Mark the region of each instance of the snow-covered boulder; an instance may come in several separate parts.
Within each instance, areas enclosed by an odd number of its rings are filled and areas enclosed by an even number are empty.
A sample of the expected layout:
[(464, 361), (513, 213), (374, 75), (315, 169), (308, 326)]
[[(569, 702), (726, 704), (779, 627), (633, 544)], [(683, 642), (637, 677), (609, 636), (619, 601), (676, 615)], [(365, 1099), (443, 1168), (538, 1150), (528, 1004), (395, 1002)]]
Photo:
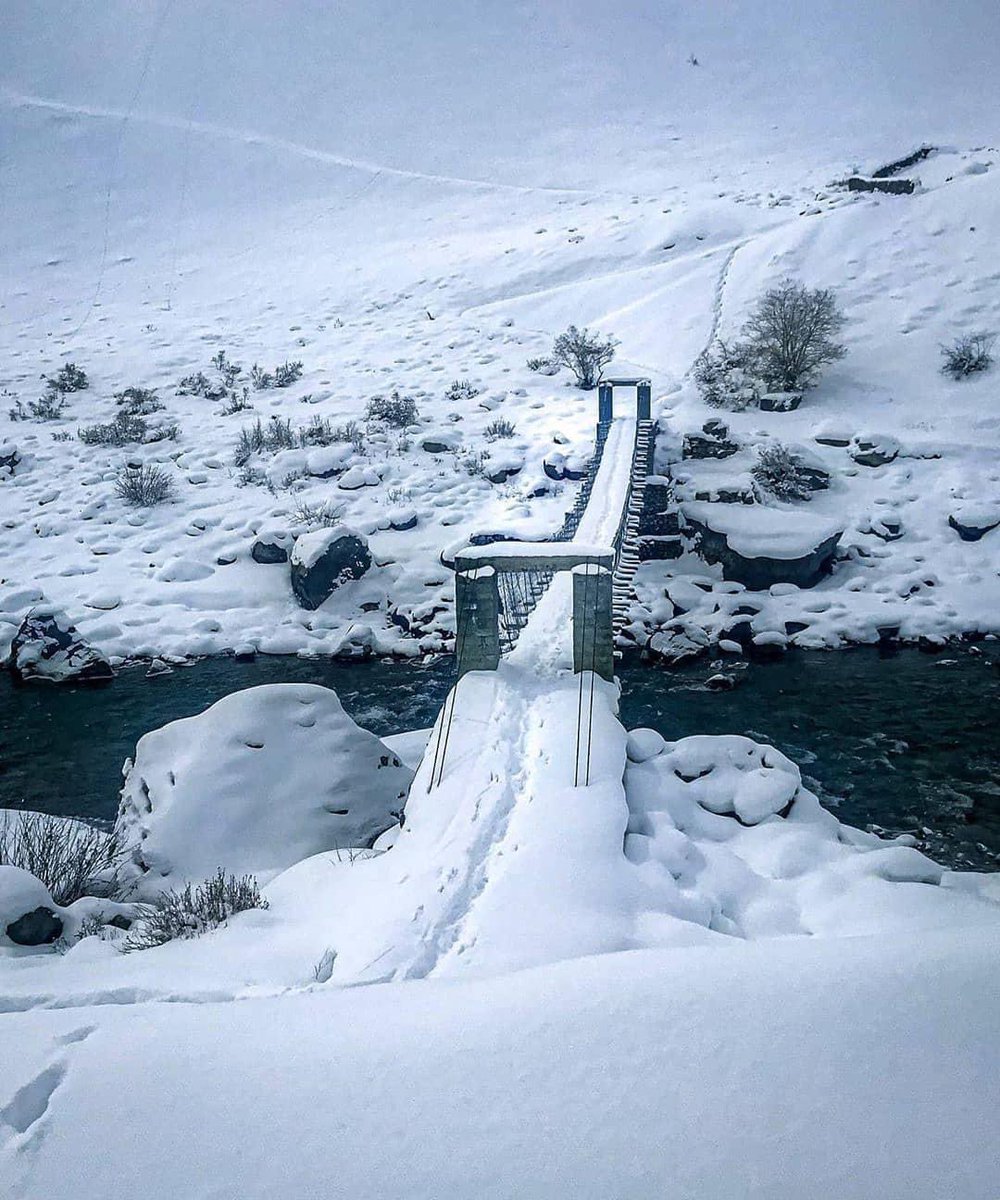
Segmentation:
[(96, 648), (85, 642), (64, 612), (56, 608), (38, 606), (31, 610), (22, 621), (12, 641), (10, 653), (11, 667), (15, 675), (23, 681), (76, 682), (105, 682), (113, 679), (113, 671), (107, 658)]
[(317, 609), (337, 588), (350, 581), (359, 579), (369, 570), (372, 561), (366, 537), (343, 524), (306, 533), (296, 539), (290, 558), (290, 577), (292, 589), (300, 604), (307, 609)]
[(287, 562), (293, 543), (292, 535), (286, 530), (274, 528), (261, 530), (258, 534), (251, 546), (251, 558), (256, 562), (262, 564), (275, 564)]
[(778, 750), (737, 735), (723, 736), (692, 736), (668, 745), (665, 751), (666, 765), (672, 775), (684, 785), (683, 791), (701, 807), (715, 814), (736, 816), (743, 824), (754, 825), (768, 817), (788, 810), (802, 787), (799, 768)]
[(888, 435), (869, 433), (864, 433), (856, 435), (850, 445), (848, 452), (855, 463), (872, 468), (888, 464), (896, 458), (900, 451), (900, 445), (897, 439)]
[(356, 452), (352, 443), (345, 443), (319, 447), (309, 452), (306, 459), (306, 473), (312, 477), (325, 479), (338, 475), (347, 470), (350, 461)]
[(314, 684), (262, 685), (231, 694), (196, 716), (173, 722), (141, 738), (123, 786), (116, 829), (129, 854), (129, 870), (145, 896), (189, 880), (202, 880), (218, 870), (266, 878), (313, 854), (338, 848), (368, 847), (400, 818), (412, 773), (375, 735), (359, 727), (345, 712), (335, 692)]
[(671, 622), (652, 635), (647, 644), (646, 651), (649, 656), (664, 665), (674, 667), (693, 661), (708, 653), (709, 647), (709, 637), (703, 630), (694, 624), (681, 622)]
[(16, 444), (6, 439), (0, 442), (0, 480), (13, 477), (17, 466), (21, 463), (21, 455)]
[(753, 590), (764, 590), (776, 583), (792, 583), (799, 587), (811, 587), (830, 571), (843, 529), (838, 523), (789, 509), (779, 509), (761, 505), (731, 505), (707, 502), (686, 502), (680, 507), (686, 530), (695, 538), (698, 551), (707, 562), (722, 564), (724, 579), (738, 582)]
[(726, 458), (736, 454), (740, 448), (739, 444), (731, 438), (729, 428), (726, 423), (715, 417), (705, 422), (700, 431), (684, 435), (682, 453), (684, 459)]
[(964, 501), (955, 505), (949, 514), (948, 523), (958, 534), (963, 541), (973, 542), (981, 539), (984, 535), (1000, 525), (1000, 501)]
[(428, 435), (422, 438), (420, 444), (424, 451), (431, 454), (440, 454), (456, 450), (461, 443), (461, 435), (453, 431), (442, 431), (432, 435)]
[(42, 882), (27, 871), (13, 865), (0, 865), (0, 946), (34, 946), (51, 944), (62, 935), (64, 924), (59, 908)]
[(525, 458), (523, 450), (515, 447), (495, 447), (489, 451), (483, 465), (484, 474), (491, 483), (501, 484), (519, 473), (523, 469)]

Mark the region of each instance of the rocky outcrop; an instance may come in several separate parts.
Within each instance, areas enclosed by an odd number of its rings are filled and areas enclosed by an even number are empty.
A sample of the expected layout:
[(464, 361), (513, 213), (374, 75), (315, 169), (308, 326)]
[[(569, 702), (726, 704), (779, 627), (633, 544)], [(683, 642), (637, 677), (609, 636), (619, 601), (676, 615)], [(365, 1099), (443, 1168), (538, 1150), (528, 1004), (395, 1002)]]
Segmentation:
[(740, 448), (738, 443), (730, 439), (728, 425), (719, 419), (712, 419), (704, 423), (700, 433), (689, 434), (684, 437), (682, 454), (684, 459), (726, 458), (736, 454)]
[(22, 622), (11, 644), (10, 657), (11, 668), (15, 676), (22, 681), (71, 682), (103, 683), (113, 679), (114, 674), (108, 659), (98, 650), (83, 639), (64, 612), (54, 608), (36, 607), (29, 612)]
[(296, 598), (305, 609), (316, 609), (344, 584), (361, 578), (371, 567), (372, 561), (366, 538), (343, 524), (305, 534), (296, 539), (289, 561), (291, 586)]
[(915, 189), (915, 181), (908, 179), (876, 178), (870, 179), (853, 175), (847, 181), (848, 190), (854, 192), (877, 192), (889, 194), (912, 194)]
[(777, 583), (791, 583), (802, 588), (812, 587), (831, 570), (842, 529), (830, 522), (789, 509), (779, 510), (763, 506), (737, 506), (696, 502), (683, 504), (681, 509), (686, 531), (694, 540), (699, 553), (709, 563), (722, 565), (724, 579), (742, 583), (752, 591), (764, 590)]

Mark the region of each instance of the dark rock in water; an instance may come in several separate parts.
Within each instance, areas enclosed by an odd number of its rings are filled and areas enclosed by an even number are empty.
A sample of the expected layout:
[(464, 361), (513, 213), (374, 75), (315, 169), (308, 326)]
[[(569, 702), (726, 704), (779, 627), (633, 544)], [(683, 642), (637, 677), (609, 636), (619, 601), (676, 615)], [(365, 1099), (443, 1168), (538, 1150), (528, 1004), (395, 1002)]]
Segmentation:
[(711, 691), (730, 691), (736, 688), (742, 681), (745, 676), (720, 672), (709, 677), (705, 682), (706, 688)]
[(333, 657), (340, 661), (367, 661), (374, 657), (376, 650), (375, 636), (370, 626), (357, 624), (350, 627), (347, 634), (335, 651)]
[(948, 523), (958, 534), (963, 541), (972, 542), (980, 540), (984, 535), (1000, 525), (1000, 505), (977, 505), (969, 504), (956, 509), (948, 516)]
[(366, 540), (360, 535), (342, 524), (305, 534), (296, 539), (289, 561), (291, 587), (299, 603), (307, 609), (316, 609), (343, 584), (360, 578), (370, 569), (372, 561)]
[(869, 179), (857, 176), (851, 176), (847, 181), (848, 190), (854, 192), (879, 192), (889, 194), (911, 194), (915, 189), (914, 180), (904, 179), (875, 178)]
[(287, 562), (293, 542), (291, 535), (287, 531), (275, 530), (260, 533), (251, 546), (251, 556), (254, 561), (261, 564), (274, 564)]
[(62, 935), (63, 923), (59, 916), (46, 907), (39, 906), (8, 924), (6, 928), (6, 935), (15, 945), (28, 946), (47, 945), (53, 943)]
[(43, 680), (53, 682), (108, 682), (114, 678), (114, 673), (108, 660), (100, 651), (85, 642), (62, 610), (38, 607), (29, 612), (22, 622), (11, 644), (10, 659), (12, 672), (23, 681)]
[(698, 626), (674, 623), (664, 627), (650, 638), (646, 645), (646, 655), (666, 666), (676, 666), (693, 661), (708, 653), (709, 647), (709, 638)]
[(799, 621), (791, 620), (785, 622), (784, 628), (786, 636), (793, 637), (799, 633), (804, 632), (809, 628), (809, 624)]
[(684, 459), (720, 459), (732, 456), (740, 450), (739, 444), (729, 438), (729, 429), (725, 423), (717, 419), (712, 419), (704, 423), (700, 434), (689, 434), (684, 437), (682, 453)]

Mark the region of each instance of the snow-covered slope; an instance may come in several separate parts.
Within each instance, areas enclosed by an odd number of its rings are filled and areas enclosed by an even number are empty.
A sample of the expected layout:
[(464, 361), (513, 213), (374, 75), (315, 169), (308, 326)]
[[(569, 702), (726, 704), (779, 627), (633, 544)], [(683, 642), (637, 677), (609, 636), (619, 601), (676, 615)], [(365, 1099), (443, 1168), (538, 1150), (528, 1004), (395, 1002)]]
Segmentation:
[[(386, 609), (398, 603), (431, 649), (452, 625), (449, 580), (436, 561), (441, 547), (476, 528), (554, 529), (573, 494), (541, 472), (546, 450), (588, 452), (595, 401), (526, 367), (571, 320), (616, 334), (627, 358), (649, 371), (675, 433), (706, 419), (687, 374), (714, 332), (733, 332), (759, 288), (786, 272), (835, 287), (848, 317), (848, 355), (798, 413), (737, 418), (738, 431), (807, 442), (816, 423), (832, 416), (849, 429), (897, 436), (910, 457), (874, 474), (831, 456), (836, 486), (814, 505), (844, 520), (849, 543), (877, 505), (906, 509), (903, 541), (834, 577), (845, 612), (823, 635), (866, 637), (873, 623), (864, 583), (895, 590), (932, 558), (940, 581), (921, 612), (909, 605), (911, 632), (992, 627), (996, 585), (992, 542), (967, 547), (946, 525), (952, 500), (996, 500), (994, 380), (952, 385), (937, 374), (937, 344), (959, 331), (1000, 323), (997, 276), (988, 252), (1000, 208), (990, 115), (1000, 107), (989, 59), (1000, 19), (988, 5), (814, 4), (801, 11), (761, 0), (751, 4), (521, 5), (254, 5), (234, 19), (225, 5), (5, 5), (0, 88), (3, 288), (0, 335), (0, 436), (16, 441), (23, 461), (2, 488), (0, 637), (41, 592), (109, 653), (334, 650), (365, 604), (380, 649), (400, 644)], [(377, 470), (372, 485), (348, 490), (310, 473), (303, 456), (255, 459), (257, 483), (241, 486), (233, 444), (254, 418), (361, 420), (368, 397), (397, 388), (417, 397), (424, 435), (457, 434), (458, 452), (424, 452), (419, 437), (364, 441), (352, 461)], [(377, 568), (312, 614), (297, 609), (284, 566), (258, 566), (247, 557), (256, 530), (276, 524), (298, 529), (309, 506), (342, 513), (372, 535)], [(174, 394), (180, 378), (202, 369), (219, 348), (246, 367), (302, 359), (303, 378), (289, 389), (250, 393), (253, 410), (224, 417), (221, 402)], [(156, 387), (178, 440), (112, 450), (78, 443), (76, 429), (113, 417), (113, 393), (131, 385)], [(871, 168), (926, 141), (948, 149), (918, 167), (926, 189), (911, 197), (851, 198), (826, 186), (856, 165)], [(93, 381), (56, 422), (9, 421), (6, 410), (38, 398), (41, 379), (68, 359), (84, 366)], [(136, 515), (114, 496), (114, 471), (135, 456), (164, 464), (176, 486), (176, 502)], [(475, 473), (484, 449), (524, 468), (503, 485)], [(511, 442), (486, 442), (485, 427), (500, 415), (517, 427)], [(451, 381), (469, 377), (480, 391), (473, 399), (445, 399)], [(414, 529), (391, 528), (400, 509), (418, 516)]]

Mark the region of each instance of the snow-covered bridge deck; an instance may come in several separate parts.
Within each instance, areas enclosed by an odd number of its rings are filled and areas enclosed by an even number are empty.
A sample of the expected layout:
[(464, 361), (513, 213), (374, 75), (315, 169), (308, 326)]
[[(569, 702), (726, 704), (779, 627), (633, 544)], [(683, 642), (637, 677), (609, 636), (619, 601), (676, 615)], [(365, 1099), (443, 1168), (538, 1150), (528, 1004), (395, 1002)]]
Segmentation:
[[(410, 792), (405, 824), (392, 855), (398, 871), (393, 906), (374, 902), (364, 921), (344, 923), (367, 932), (359, 943), (341, 945), (337, 975), (362, 980), (423, 977), (460, 971), (489, 972), (589, 952), (610, 950), (629, 942), (626, 894), (632, 885), (626, 858), (608, 849), (622, 846), (628, 818), (624, 787), (626, 733), (617, 719), (618, 686), (589, 671), (573, 675), (573, 576), (560, 571), (534, 609), (513, 651), (492, 671), (473, 671), (459, 679), (440, 714)], [(585, 513), (571, 542), (555, 554), (611, 549), (619, 539), (631, 498), (638, 427), (634, 416), (612, 420)], [(512, 927), (519, 929), (516, 963), (509, 959)], [(362, 889), (355, 902), (367, 903)]]

